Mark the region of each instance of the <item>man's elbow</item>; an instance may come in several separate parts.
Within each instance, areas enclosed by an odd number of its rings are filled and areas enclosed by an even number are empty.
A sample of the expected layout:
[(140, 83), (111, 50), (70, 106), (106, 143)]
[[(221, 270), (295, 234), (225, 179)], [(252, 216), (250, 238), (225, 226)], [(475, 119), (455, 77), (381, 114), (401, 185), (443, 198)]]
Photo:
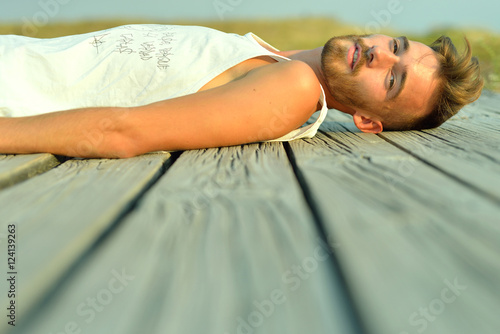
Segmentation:
[(141, 154), (133, 145), (129, 144), (126, 140), (118, 138), (111, 138), (111, 136), (107, 136), (106, 142), (99, 145), (94, 145), (92, 146), (88, 145), (83, 149), (80, 147), (74, 155), (75, 156), (83, 158), (98, 158), (117, 159), (130, 158)]
[(117, 133), (111, 141), (110, 139), (110, 145), (104, 149), (107, 150), (102, 154), (110, 158), (117, 158), (122, 159), (135, 157), (144, 154), (148, 152), (147, 148), (142, 147), (141, 142), (137, 140), (132, 137)]
[(139, 141), (134, 136), (133, 134), (122, 131), (116, 129), (111, 129), (102, 134), (100, 141), (95, 140), (93, 144), (86, 152), (82, 152), (82, 157), (95, 158), (131, 158), (148, 152), (140, 148)]
[(103, 147), (103, 154), (111, 158), (130, 158), (147, 153), (153, 150), (146, 144), (150, 141), (151, 133), (147, 131), (144, 131), (144, 126), (137, 122), (137, 117), (134, 116), (134, 108), (123, 109), (122, 113), (117, 113), (113, 123), (115, 125), (109, 127), (108, 135), (108, 139)]

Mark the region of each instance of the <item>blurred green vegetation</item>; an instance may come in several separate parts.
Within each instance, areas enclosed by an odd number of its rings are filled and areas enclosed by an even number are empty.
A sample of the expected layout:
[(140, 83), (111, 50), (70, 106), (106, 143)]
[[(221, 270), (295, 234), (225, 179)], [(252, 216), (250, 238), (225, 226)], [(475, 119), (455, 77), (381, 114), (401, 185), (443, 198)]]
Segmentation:
[[(361, 28), (328, 18), (295, 18), (293, 19), (275, 20), (267, 19), (263, 20), (215, 21), (193, 21), (163, 22), (132, 19), (126, 20), (95, 21), (64, 23), (56, 23), (43, 26), (0, 25), (0, 34), (14, 34), (42, 38), (53, 37), (97, 31), (116, 26), (137, 23), (181, 24), (205, 26), (231, 33), (244, 34), (251, 31), (259, 36), (272, 45), (282, 50), (304, 49), (313, 48), (323, 45), (331, 37), (337, 35), (364, 33)], [(462, 50), (464, 44), (463, 40), (466, 35), (472, 46), (473, 54), (479, 59), (486, 88), (500, 93), (500, 35), (490, 31), (473, 29), (442, 28), (432, 30), (426, 35), (407, 35), (409, 39), (429, 44), (443, 34), (451, 37), (458, 49)], [(405, 32), (396, 32), (386, 29), (379, 32), (397, 37)]]

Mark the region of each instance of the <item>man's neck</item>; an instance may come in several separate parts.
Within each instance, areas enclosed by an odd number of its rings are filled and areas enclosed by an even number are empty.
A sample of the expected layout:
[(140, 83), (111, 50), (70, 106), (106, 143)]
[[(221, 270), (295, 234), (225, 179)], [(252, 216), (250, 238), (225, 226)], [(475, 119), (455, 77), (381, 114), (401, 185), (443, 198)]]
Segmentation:
[(351, 110), (338, 102), (335, 99), (330, 93), (326, 84), (326, 79), (321, 66), (321, 54), (324, 47), (318, 47), (318, 48), (307, 50), (303, 50), (285, 51), (279, 52), (280, 55), (289, 58), (293, 60), (298, 60), (306, 63), (312, 68), (316, 75), (320, 83), (324, 90), (328, 108), (332, 109), (336, 109), (343, 112), (351, 114)]

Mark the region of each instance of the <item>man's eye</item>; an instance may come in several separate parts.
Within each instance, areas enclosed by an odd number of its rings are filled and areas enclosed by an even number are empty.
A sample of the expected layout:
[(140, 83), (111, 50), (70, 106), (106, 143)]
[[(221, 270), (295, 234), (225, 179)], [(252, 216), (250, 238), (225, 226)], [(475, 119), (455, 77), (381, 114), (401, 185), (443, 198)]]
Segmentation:
[(393, 73), (391, 73), (390, 78), (389, 85), (389, 89), (392, 89), (395, 83), (395, 78)]
[(393, 39), (393, 53), (396, 54), (399, 49), (398, 42), (396, 39)]

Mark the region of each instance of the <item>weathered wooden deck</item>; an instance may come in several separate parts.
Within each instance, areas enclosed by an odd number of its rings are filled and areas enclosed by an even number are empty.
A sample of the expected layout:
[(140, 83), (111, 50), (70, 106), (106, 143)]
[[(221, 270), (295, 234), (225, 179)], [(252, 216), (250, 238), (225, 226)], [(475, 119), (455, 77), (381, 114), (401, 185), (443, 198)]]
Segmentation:
[[(66, 160), (46, 154), (13, 156), (0, 156), (0, 259), (1, 333), (121, 333), (180, 333), (395, 334), (500, 334), (500, 104), (500, 96), (486, 91), (481, 98), (439, 129), (401, 133), (363, 134), (356, 131), (348, 118), (333, 112), (316, 138), (285, 143), (264, 143), (235, 147), (171, 153), (155, 153), (124, 160)], [(8, 325), (11, 302), (15, 301), (15, 327)], [(9, 269), (7, 261), (15, 255), (15, 263)], [(15, 253), (8, 254), (8, 245), (15, 245)], [(7, 297), (14, 288), (16, 297)]]

